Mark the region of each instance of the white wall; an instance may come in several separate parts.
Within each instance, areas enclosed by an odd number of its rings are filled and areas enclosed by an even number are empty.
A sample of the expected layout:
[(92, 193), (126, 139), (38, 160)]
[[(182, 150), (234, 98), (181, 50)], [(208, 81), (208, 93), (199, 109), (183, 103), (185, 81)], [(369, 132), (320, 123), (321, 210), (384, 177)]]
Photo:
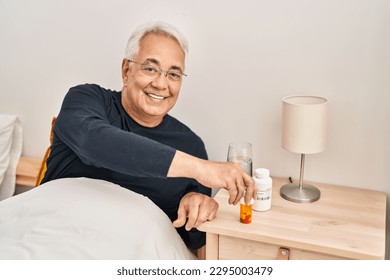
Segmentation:
[(223, 1), (184, 1), (180, 0), (160, 1), (131, 1), (127, 0), (107, 1), (84, 0), (60, 1), (0, 0), (0, 112), (19, 115), (24, 125), (24, 154), (30, 156), (42, 156), (47, 145), (51, 117), (58, 113), (63, 96), (71, 86), (81, 83), (97, 83), (105, 87), (119, 90), (121, 86), (120, 67), (127, 38), (135, 26), (150, 20), (164, 20), (174, 24), (186, 34), (190, 42), (190, 53), (186, 71), (188, 75), (184, 83), (179, 101), (172, 114), (185, 122), (204, 139), (211, 159), (225, 161), (228, 142), (235, 140), (248, 140), (254, 145), (254, 167), (268, 167), (274, 176), (299, 176), (299, 156), (283, 150), (280, 145), (281, 97), (293, 94), (309, 94), (327, 97), (330, 101), (328, 146), (324, 153), (307, 156), (305, 179), (385, 191), (390, 195), (389, 169), (390, 165), (390, 112), (388, 108), (390, 101), (390, 0), (353, 0), (291, 1), (287, 0)]

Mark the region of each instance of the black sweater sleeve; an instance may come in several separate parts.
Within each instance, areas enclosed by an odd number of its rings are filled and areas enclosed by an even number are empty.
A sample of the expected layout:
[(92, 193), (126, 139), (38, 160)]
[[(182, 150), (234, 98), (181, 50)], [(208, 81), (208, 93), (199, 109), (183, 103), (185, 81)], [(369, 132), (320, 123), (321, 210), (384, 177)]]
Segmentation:
[(146, 177), (165, 178), (172, 160), (176, 151), (175, 149), (129, 131), (125, 131), (110, 124), (108, 117), (108, 111), (116, 104), (107, 104), (114, 101), (103, 92), (99, 92), (99, 86), (76, 86), (69, 91), (64, 99), (61, 110), (57, 118), (56, 124), (54, 129), (56, 134), (81, 160), (85, 164), (108, 169), (125, 174), (141, 177)]

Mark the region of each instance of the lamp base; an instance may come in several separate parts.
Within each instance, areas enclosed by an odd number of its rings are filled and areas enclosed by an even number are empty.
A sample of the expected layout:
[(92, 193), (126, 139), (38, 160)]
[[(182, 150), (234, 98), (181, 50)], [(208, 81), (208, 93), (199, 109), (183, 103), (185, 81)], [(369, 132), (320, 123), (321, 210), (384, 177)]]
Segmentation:
[(311, 185), (305, 184), (304, 183), (301, 189), (298, 184), (295, 184), (291, 183), (289, 184), (283, 185), (280, 190), (280, 195), (285, 199), (293, 202), (302, 203), (308, 203), (317, 201), (320, 197), (320, 190), (316, 187)]

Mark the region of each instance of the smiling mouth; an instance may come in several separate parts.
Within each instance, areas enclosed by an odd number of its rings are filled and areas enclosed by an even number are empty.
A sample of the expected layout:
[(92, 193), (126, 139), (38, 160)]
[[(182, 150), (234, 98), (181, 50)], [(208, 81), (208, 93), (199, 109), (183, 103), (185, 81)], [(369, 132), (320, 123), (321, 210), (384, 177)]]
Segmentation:
[(167, 97), (157, 95), (150, 93), (146, 93), (148, 96), (156, 100), (163, 100)]

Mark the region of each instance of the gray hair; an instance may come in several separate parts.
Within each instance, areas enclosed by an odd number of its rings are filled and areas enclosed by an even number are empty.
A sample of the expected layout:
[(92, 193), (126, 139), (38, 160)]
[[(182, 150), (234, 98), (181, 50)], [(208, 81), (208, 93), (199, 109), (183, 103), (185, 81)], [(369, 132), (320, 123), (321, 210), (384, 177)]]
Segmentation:
[(138, 53), (141, 40), (148, 34), (154, 34), (166, 36), (171, 38), (177, 41), (186, 56), (188, 52), (188, 43), (184, 36), (173, 26), (164, 22), (151, 22), (146, 24), (145, 24), (138, 27), (129, 38), (125, 51), (125, 57), (128, 59), (133, 59)]

